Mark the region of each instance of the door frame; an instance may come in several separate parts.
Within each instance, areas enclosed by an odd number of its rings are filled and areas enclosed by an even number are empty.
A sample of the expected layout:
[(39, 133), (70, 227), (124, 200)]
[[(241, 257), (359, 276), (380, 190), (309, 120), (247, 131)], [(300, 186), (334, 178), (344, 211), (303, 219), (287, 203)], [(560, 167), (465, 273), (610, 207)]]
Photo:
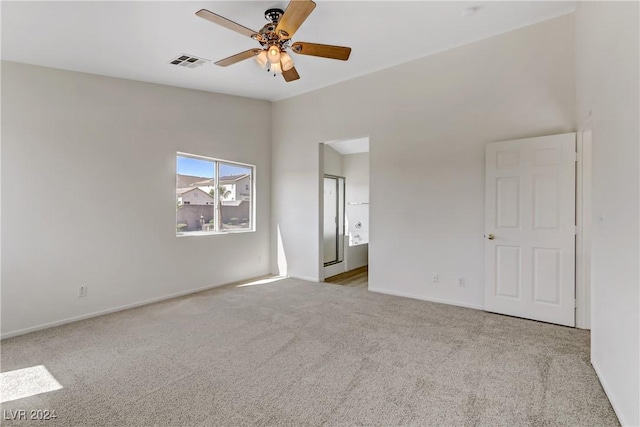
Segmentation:
[[(336, 179), (336, 195), (337, 199), (336, 208), (336, 260), (329, 262), (323, 262), (323, 267), (327, 267), (344, 262), (344, 248), (346, 199), (345, 195), (346, 185), (346, 177), (324, 173), (323, 178)], [(340, 222), (339, 218), (340, 214), (340, 191), (342, 191), (342, 230), (340, 230)], [(342, 246), (342, 260), (340, 260), (340, 243)], [(342, 180), (342, 188), (340, 188), (340, 180)], [(324, 233), (324, 221), (322, 221), (323, 231)], [(342, 231), (342, 238), (340, 238), (340, 231)], [(323, 216), (324, 214), (324, 204), (323, 206)]]
[(585, 329), (590, 329), (591, 303), (591, 243), (592, 221), (591, 211), (592, 189), (592, 117), (590, 113), (577, 133), (576, 146), (577, 153), (576, 176), (576, 256), (575, 287), (576, 303), (575, 316), (576, 328)]

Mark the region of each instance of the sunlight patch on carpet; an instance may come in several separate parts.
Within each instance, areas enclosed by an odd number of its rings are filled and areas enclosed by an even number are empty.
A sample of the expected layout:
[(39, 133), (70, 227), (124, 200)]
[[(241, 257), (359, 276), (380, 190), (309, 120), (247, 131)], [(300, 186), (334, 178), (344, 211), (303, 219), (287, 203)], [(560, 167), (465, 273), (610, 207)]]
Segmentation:
[(58, 390), (63, 388), (60, 384), (47, 369), (46, 366), (41, 365), (0, 373), (0, 403), (7, 402), (48, 392)]
[(237, 287), (244, 287), (249, 286), (262, 285), (271, 283), (285, 279), (287, 277), (280, 276), (276, 276), (278, 277), (273, 277), (262, 279), (257, 280), (246, 283), (241, 284), (236, 286)]

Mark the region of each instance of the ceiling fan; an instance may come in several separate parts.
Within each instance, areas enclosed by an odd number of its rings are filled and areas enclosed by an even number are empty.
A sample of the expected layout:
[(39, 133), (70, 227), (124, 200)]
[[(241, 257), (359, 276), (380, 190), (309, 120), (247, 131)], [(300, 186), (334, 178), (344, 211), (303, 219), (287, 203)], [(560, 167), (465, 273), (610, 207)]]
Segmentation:
[(259, 42), (262, 47), (247, 50), (216, 62), (216, 65), (224, 67), (231, 65), (246, 59), (254, 57), (257, 63), (264, 69), (275, 74), (282, 74), (286, 82), (295, 81), (300, 77), (287, 50), (288, 49), (297, 54), (308, 55), (347, 61), (350, 55), (352, 48), (304, 42), (291, 43), (291, 38), (317, 5), (311, 0), (291, 0), (285, 10), (274, 8), (266, 10), (265, 17), (269, 22), (259, 31), (255, 31), (205, 9), (200, 10), (195, 14), (202, 18), (249, 37)]

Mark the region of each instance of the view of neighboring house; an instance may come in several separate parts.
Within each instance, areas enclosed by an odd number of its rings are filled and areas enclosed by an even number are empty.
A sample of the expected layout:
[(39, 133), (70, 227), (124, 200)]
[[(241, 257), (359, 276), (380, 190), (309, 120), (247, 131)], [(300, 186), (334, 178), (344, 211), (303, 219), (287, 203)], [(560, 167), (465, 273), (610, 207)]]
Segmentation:
[[(240, 175), (232, 175), (220, 177), (220, 187), (225, 189), (221, 193), (221, 201), (250, 201), (250, 190), (251, 186), (249, 173)], [(178, 188), (185, 187), (197, 187), (206, 192), (211, 193), (215, 189), (214, 178), (208, 179), (186, 175), (178, 175)]]
[(199, 185), (194, 185), (209, 179), (210, 178), (180, 174), (176, 174), (176, 188), (189, 188), (196, 187)]
[[(181, 174), (177, 174), (176, 190), (177, 214), (177, 225), (180, 231), (191, 231), (208, 230), (207, 224), (211, 223), (214, 219), (215, 191), (215, 179)], [(251, 180), (249, 174), (220, 176), (220, 190), (222, 226), (228, 228), (247, 227), (250, 216)]]
[(228, 193), (225, 192), (225, 197), (221, 200), (226, 201), (250, 201), (250, 190), (251, 186), (249, 174), (238, 175), (224, 176), (220, 178), (220, 185), (226, 189)]
[(178, 205), (213, 205), (215, 199), (209, 193), (198, 187), (193, 187), (189, 188), (178, 188), (176, 191)]

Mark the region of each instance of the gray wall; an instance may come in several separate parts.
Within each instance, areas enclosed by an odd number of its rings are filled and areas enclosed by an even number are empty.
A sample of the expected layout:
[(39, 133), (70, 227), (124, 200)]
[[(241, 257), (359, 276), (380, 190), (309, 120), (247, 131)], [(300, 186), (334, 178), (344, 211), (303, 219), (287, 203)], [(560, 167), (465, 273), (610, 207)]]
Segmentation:
[[(270, 106), (269, 102), (7, 62), (2, 62), (2, 334), (9, 334), (201, 288), (268, 274), (270, 203)], [(257, 165), (257, 232), (176, 238), (175, 152), (179, 151)], [(88, 285), (88, 297), (77, 298), (77, 288), (82, 284)], [(246, 126), (247, 117), (251, 118), (252, 126)]]
[[(575, 131), (574, 16), (560, 17), (275, 103), (273, 109), (273, 188), (279, 189), (272, 196), (273, 271), (314, 280), (320, 278), (319, 199), (320, 161), (318, 143), (370, 135), (370, 203), (369, 286), (373, 290), (479, 308), (483, 307), (484, 277), (483, 229), (484, 225), (484, 146), (489, 142)], [(434, 271), (439, 273), (440, 283), (433, 285), (429, 279)], [(457, 277), (466, 277), (466, 287), (457, 286)]]
[(640, 256), (639, 204), (640, 192), (640, 155), (639, 96), (640, 87), (639, 2), (579, 2), (576, 14), (576, 56), (577, 118), (579, 126), (588, 126), (592, 131), (593, 181), (592, 192), (592, 310), (591, 315), (592, 363), (622, 424), (640, 426), (640, 273), (637, 266)]
[[(214, 216), (214, 205), (184, 205), (178, 210), (176, 215), (177, 219), (176, 224), (184, 223), (188, 226), (184, 231), (194, 231), (201, 230), (201, 215), (207, 224)], [(250, 221), (250, 202), (244, 201), (238, 206), (223, 206), (221, 210), (223, 224), (230, 223), (233, 218), (237, 218), (237, 222), (240, 223), (244, 217)]]
[[(369, 153), (360, 153), (356, 154), (342, 155), (342, 166), (344, 175), (346, 178), (346, 202), (357, 202), (355, 203), (369, 202)], [(347, 246), (347, 269), (352, 270), (363, 266), (368, 265), (368, 244), (364, 244), (350, 247), (348, 245), (348, 238), (344, 241)], [(366, 227), (367, 233), (369, 230), (369, 223)], [(368, 210), (368, 206), (360, 206)], [(347, 205), (347, 214), (349, 211), (349, 205)]]
[(242, 201), (241, 205), (235, 206), (222, 206), (221, 212), (222, 218), (223, 223), (229, 223), (232, 218), (237, 218), (238, 221), (242, 221), (243, 218), (246, 218), (250, 220), (250, 202), (246, 201)]
[(205, 223), (208, 223), (214, 216), (214, 205), (183, 205), (179, 210), (178, 208), (176, 215), (177, 219), (176, 224), (187, 224), (187, 228), (183, 231), (192, 231), (201, 230), (201, 215), (203, 218)]

